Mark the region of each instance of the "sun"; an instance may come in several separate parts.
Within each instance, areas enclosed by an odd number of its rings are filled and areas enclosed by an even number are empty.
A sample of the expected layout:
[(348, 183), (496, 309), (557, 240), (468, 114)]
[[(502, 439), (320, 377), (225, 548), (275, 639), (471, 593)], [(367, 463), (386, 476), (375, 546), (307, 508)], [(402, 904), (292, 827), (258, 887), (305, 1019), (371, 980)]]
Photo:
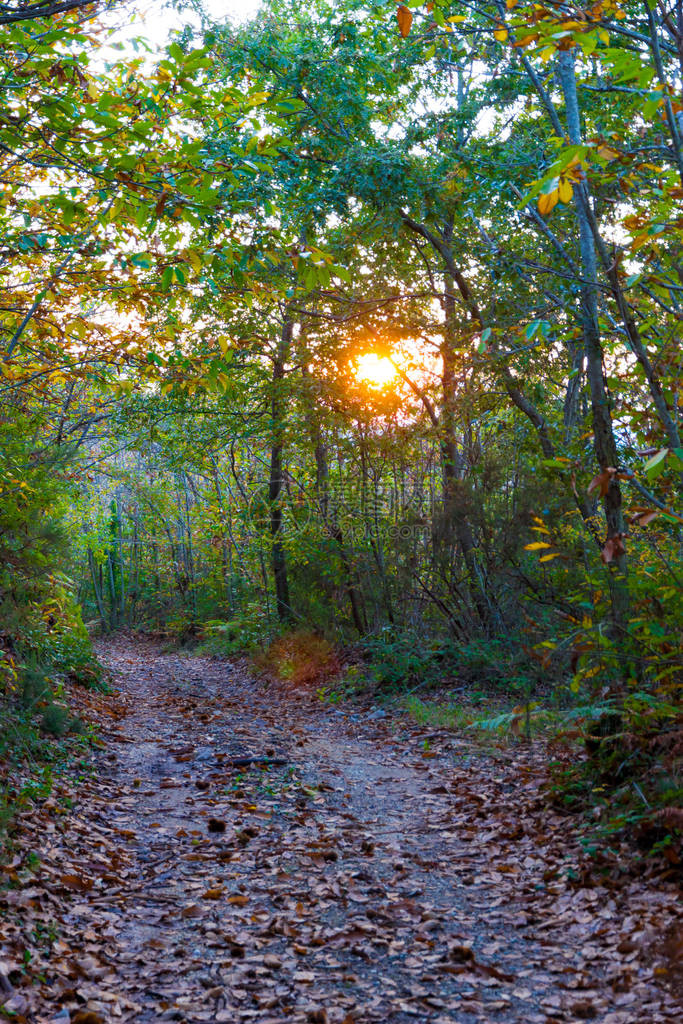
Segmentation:
[(372, 387), (381, 388), (390, 383), (396, 376), (396, 369), (390, 358), (378, 356), (375, 352), (370, 352), (358, 357), (355, 361), (354, 371), (357, 380)]

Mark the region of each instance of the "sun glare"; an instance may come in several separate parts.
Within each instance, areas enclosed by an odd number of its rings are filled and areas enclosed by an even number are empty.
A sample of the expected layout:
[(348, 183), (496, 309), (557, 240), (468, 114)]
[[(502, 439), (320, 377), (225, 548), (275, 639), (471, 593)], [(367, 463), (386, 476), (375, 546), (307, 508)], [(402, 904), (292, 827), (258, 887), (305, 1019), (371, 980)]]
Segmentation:
[(396, 375), (396, 370), (390, 359), (386, 357), (381, 357), (371, 351), (359, 357), (355, 362), (355, 375), (357, 380), (372, 387), (381, 388), (391, 382)]

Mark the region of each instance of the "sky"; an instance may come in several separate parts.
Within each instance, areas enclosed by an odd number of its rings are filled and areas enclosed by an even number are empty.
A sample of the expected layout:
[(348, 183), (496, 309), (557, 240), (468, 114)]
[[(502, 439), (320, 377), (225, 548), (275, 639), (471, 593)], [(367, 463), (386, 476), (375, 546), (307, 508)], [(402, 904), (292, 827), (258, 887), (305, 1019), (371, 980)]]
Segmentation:
[[(193, 18), (189, 10), (179, 12), (172, 9), (162, 0), (147, 0), (147, 2), (137, 2), (126, 8), (132, 12), (129, 21), (121, 26), (116, 32), (116, 40), (125, 42), (137, 36), (143, 36), (154, 46), (161, 50), (169, 40), (169, 36)], [(259, 0), (203, 0), (203, 4), (208, 14), (217, 21), (228, 19), (235, 21), (246, 21), (256, 15), (259, 7)], [(119, 15), (116, 15), (117, 23), (121, 24)]]

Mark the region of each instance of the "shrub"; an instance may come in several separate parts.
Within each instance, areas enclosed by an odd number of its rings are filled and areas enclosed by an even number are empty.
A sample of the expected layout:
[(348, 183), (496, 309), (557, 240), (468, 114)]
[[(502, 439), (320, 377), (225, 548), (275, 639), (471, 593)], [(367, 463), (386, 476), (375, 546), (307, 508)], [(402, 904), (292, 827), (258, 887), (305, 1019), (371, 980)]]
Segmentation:
[(265, 671), (290, 684), (295, 688), (319, 688), (326, 682), (338, 676), (341, 670), (341, 665), (333, 645), (323, 636), (315, 632), (304, 630), (298, 630), (285, 633), (273, 640), (266, 651), (255, 659), (257, 665)]
[(64, 736), (69, 730), (71, 720), (71, 716), (68, 709), (63, 705), (55, 703), (49, 703), (44, 709), (42, 715), (42, 727), (44, 731), (57, 738)]
[(244, 613), (227, 621), (215, 620), (205, 622), (201, 627), (202, 641), (198, 649), (198, 653), (227, 657), (255, 650), (263, 644), (272, 633), (272, 626), (265, 612), (261, 606), (252, 605), (247, 607)]
[(505, 640), (474, 640), (466, 644), (449, 639), (429, 639), (409, 631), (400, 632), (389, 626), (373, 636), (365, 638), (357, 647), (366, 663), (365, 676), (368, 685), (380, 692), (400, 692), (411, 689), (436, 687), (451, 682), (497, 690), (511, 691), (527, 695), (532, 693), (538, 682), (538, 667), (521, 652), (511, 637)]

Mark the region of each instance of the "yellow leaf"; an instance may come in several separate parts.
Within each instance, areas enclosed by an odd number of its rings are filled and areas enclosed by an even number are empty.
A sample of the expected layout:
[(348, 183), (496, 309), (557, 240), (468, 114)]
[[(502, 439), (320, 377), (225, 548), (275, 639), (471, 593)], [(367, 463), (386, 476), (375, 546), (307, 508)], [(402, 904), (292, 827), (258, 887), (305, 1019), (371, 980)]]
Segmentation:
[(406, 38), (409, 34), (413, 19), (413, 16), (410, 10), (404, 5), (399, 5), (397, 12), (397, 18), (401, 37)]
[(557, 204), (559, 196), (559, 192), (556, 188), (552, 192), (540, 195), (538, 201), (538, 210), (544, 216), (549, 214)]
[(533, 542), (525, 546), (523, 550), (532, 551), (551, 548), (550, 544), (545, 542), (537, 541), (538, 542)]
[(517, 40), (517, 41), (514, 45), (517, 47), (524, 47), (536, 41), (539, 37), (539, 33), (532, 33)]
[(500, 42), (505, 42), (508, 37), (508, 30), (504, 25), (500, 25), (494, 30), (493, 34), (495, 39)]
[(560, 202), (564, 203), (568, 203), (571, 199), (573, 195), (573, 187), (570, 181), (566, 179), (561, 179), (558, 192)]
[(506, 0), (506, 6), (508, 10), (512, 10), (517, 5), (518, 1), (519, 0)]
[(559, 552), (555, 552), (553, 553), (547, 554), (540, 557), (539, 562), (546, 562), (554, 559), (561, 556)]
[(202, 262), (197, 252), (190, 248), (185, 255), (186, 260), (189, 262), (195, 272), (199, 274), (202, 268)]
[(648, 242), (650, 238), (649, 232), (642, 232), (636, 236), (633, 240), (631, 244), (631, 250), (635, 252)]

